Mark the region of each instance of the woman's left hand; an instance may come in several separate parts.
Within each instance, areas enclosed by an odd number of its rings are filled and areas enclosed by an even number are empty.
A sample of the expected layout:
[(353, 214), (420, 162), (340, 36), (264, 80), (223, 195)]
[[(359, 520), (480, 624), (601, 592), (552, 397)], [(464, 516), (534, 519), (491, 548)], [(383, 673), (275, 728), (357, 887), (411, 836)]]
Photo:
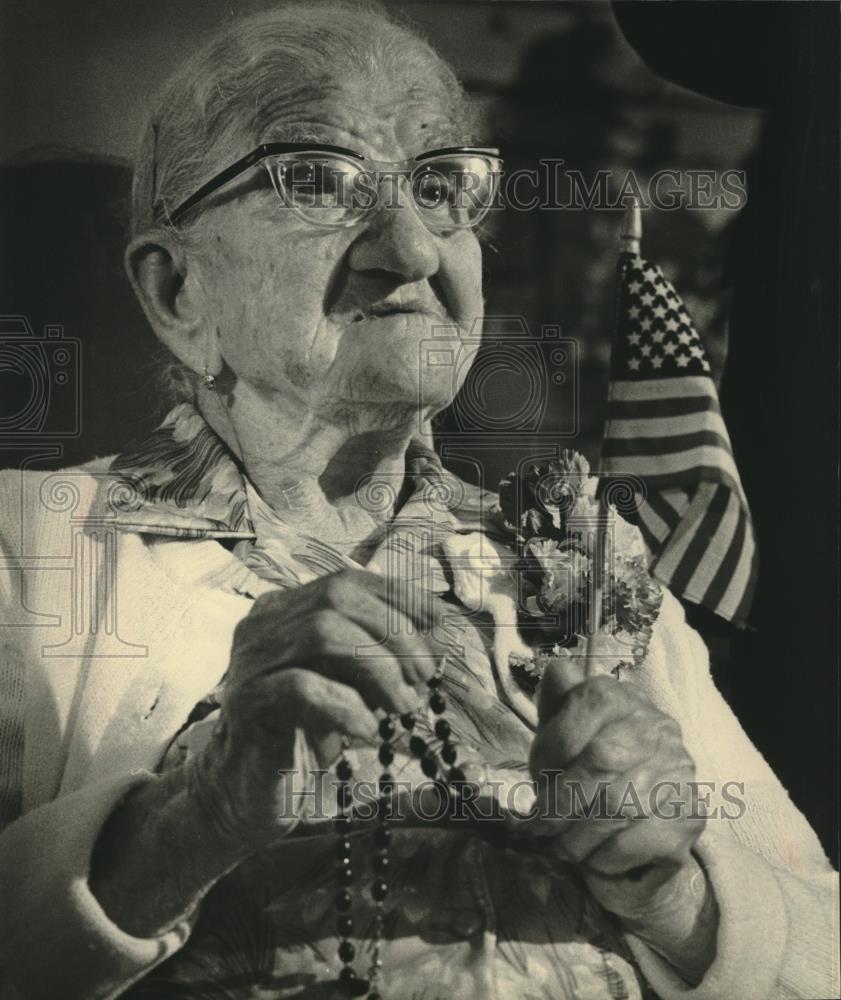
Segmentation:
[(586, 677), (583, 657), (550, 663), (542, 680), (539, 701), (539, 725), (530, 756), (531, 773), (538, 784), (539, 829), (554, 834), (558, 857), (579, 864), (593, 896), (609, 911), (634, 922), (672, 893), (669, 889), (685, 883), (687, 876), (700, 874), (691, 852), (704, 826), (693, 795), (694, 764), (683, 744), (679, 724), (656, 708), (641, 689), (608, 676)]

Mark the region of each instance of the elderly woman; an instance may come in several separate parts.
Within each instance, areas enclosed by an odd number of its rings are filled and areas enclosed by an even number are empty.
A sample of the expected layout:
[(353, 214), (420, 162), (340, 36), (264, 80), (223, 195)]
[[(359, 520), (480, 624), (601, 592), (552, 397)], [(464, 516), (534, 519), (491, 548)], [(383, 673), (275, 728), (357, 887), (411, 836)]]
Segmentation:
[[(703, 646), (665, 593), (639, 667), (615, 677), (582, 669), (575, 657), (551, 657), (535, 700), (512, 682), (506, 650), (521, 641), (494, 613), (511, 595), (491, 498), (447, 474), (422, 439), (429, 420), (456, 392), (451, 366), (435, 365), (421, 346), (439, 326), (455, 350), (482, 313), (480, 221), (492, 198), (499, 157), (477, 145), (464, 97), (452, 73), (423, 41), (378, 10), (331, 3), (285, 7), (232, 23), (175, 76), (153, 114), (137, 169), (128, 272), (149, 321), (178, 362), (180, 401), (149, 440), (131, 452), (59, 474), (3, 474), (3, 586), (2, 863), (4, 997), (545, 997), (814, 997), (834, 994), (833, 875), (817, 840), (713, 688)], [(700, 783), (737, 782), (730, 809), (685, 808), (693, 774)], [(583, 801), (601, 786), (614, 806), (620, 785), (644, 813), (597, 814)], [(666, 785), (674, 810), (657, 812)]]

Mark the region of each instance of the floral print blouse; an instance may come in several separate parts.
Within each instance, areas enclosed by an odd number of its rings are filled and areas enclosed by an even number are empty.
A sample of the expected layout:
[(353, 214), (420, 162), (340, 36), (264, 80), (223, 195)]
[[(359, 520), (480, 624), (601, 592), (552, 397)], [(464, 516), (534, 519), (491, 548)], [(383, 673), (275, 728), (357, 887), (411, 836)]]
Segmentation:
[[(378, 992), (387, 1000), (456, 1000), (472, 998), (534, 1000), (617, 1000), (651, 996), (616, 921), (591, 899), (576, 868), (557, 860), (546, 837), (523, 835), (503, 808), (494, 820), (465, 817), (393, 826)], [(313, 795), (311, 814), (274, 848), (255, 855), (219, 882), (203, 900), (195, 927), (185, 947), (128, 990), (126, 997), (182, 1000), (268, 1000), (341, 997), (334, 897), (336, 836), (329, 818), (336, 801), (326, 792), (322, 803)], [(408, 452), (405, 481), (396, 493), (396, 510), (373, 545), (366, 567), (382, 572), (397, 572), (435, 590), (451, 604), (451, 635), (457, 637), (459, 652), (449, 657), (442, 684), (461, 767), (490, 783), (501, 804), (529, 786), (528, 755), (534, 732), (533, 714), (512, 701), (510, 678), (501, 679), (489, 621), (461, 606), (452, 593), (445, 541), (455, 534), (482, 530), (490, 497), (445, 472), (434, 453), (418, 442)], [(356, 563), (318, 538), (296, 535), (261, 499), (225, 447), (191, 405), (181, 403), (141, 447), (114, 460), (111, 467), (131, 488), (114, 492), (114, 507), (121, 530), (139, 532), (167, 545), (183, 539), (214, 537), (231, 548), (250, 571), (236, 589), (255, 597), (273, 587), (293, 587)], [(368, 891), (374, 854), (371, 824), (361, 823), (351, 836), (357, 880), (352, 888), (357, 971), (364, 976), (370, 963), (375, 906)], [(212, 691), (175, 735), (160, 768), (175, 766), (205, 741), (219, 711)], [(398, 781), (413, 789), (428, 781), (406, 747), (407, 734), (395, 741), (396, 757), (390, 768)], [(381, 771), (376, 745), (356, 744), (349, 753), (355, 776), (375, 782)], [(431, 724), (421, 718), (416, 731), (431, 737)]]

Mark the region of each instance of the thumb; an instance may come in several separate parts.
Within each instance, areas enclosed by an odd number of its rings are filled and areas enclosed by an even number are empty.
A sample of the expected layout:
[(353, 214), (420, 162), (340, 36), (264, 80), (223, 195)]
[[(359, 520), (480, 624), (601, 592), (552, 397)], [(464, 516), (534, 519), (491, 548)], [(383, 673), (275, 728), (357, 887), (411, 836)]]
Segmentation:
[(541, 679), (538, 697), (538, 720), (540, 725), (556, 714), (566, 694), (573, 688), (587, 680), (586, 657), (571, 655), (551, 657)]

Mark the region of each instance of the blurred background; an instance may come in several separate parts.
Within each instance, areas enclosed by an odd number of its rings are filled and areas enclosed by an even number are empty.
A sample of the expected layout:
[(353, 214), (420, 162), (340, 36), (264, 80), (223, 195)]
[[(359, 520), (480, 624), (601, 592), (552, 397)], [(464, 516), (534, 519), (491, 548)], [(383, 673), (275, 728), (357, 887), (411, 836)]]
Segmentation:
[[(748, 170), (751, 184), (746, 210), (645, 211), (644, 254), (660, 264), (683, 297), (706, 344), (717, 383), (724, 377), (724, 404), (759, 533), (764, 566), (756, 620), (746, 637), (695, 614), (693, 619), (713, 651), (716, 681), (817, 828), (829, 852), (837, 858), (837, 535), (835, 525), (837, 430), (837, 326), (827, 325), (826, 308), (837, 308), (837, 281), (821, 271), (837, 274), (837, 68), (825, 45), (837, 46), (837, 5), (776, 3), (610, 4), (606, 2), (392, 2), (450, 61), (481, 108), (486, 142), (502, 147), (507, 170), (536, 167), (541, 159), (555, 158), (587, 177), (608, 169), (617, 182), (631, 170), (642, 184), (657, 170)], [(32, 433), (0, 434), (3, 466), (61, 467), (124, 448), (150, 430), (162, 415), (155, 392), (157, 346), (121, 272), (132, 155), (150, 99), (176, 63), (228, 18), (266, 4), (229, 0), (147, 0), (142, 4), (116, 4), (109, 0), (5, 0), (0, 17), (0, 311), (0, 394), (6, 416), (0, 430), (33, 427)], [(546, 405), (535, 417), (533, 438), (554, 437), (598, 463), (614, 317), (614, 272), (622, 211), (595, 208), (585, 211), (494, 212), (489, 218), (485, 257), (487, 315), (525, 324), (538, 345), (557, 334), (574, 342), (558, 368), (549, 349), (542, 353)], [(512, 460), (504, 449), (470, 450), (449, 456), (454, 470), (493, 488)], [(52, 394), (45, 418), (29, 412), (38, 367), (8, 363), (16, 340), (38, 336)], [(503, 370), (483, 384), (484, 403), (495, 420), (531, 389)], [(460, 432), (457, 412), (440, 422), (443, 436)], [(791, 371), (800, 372), (777, 397), (772, 391)], [(797, 14), (795, 8), (822, 8), (828, 15)], [(790, 483), (806, 479), (812, 486), (799, 494)], [(767, 623), (783, 623), (783, 639)]]

